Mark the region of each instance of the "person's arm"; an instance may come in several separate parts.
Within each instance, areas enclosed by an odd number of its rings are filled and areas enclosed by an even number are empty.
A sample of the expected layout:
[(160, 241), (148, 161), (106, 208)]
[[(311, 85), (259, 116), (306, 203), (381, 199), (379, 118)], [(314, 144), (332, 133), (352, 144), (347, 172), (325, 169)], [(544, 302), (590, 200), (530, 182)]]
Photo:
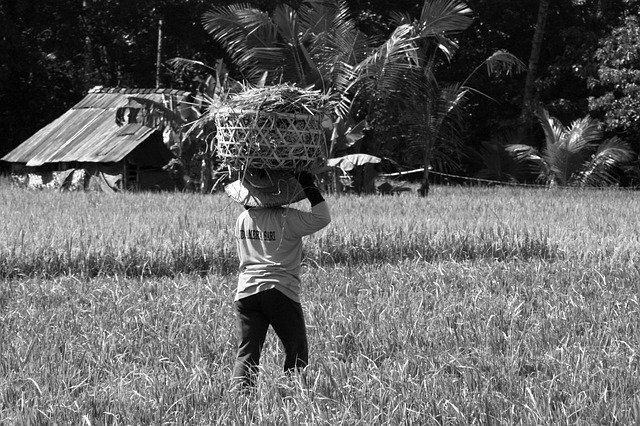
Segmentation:
[(291, 210), (287, 217), (288, 227), (288, 231), (292, 234), (298, 236), (303, 236), (311, 234), (318, 231), (326, 226), (330, 223), (331, 219), (329, 207), (322, 195), (314, 183), (313, 176), (307, 172), (302, 172), (295, 176), (298, 181), (301, 185), (307, 198), (311, 204), (311, 212), (303, 212), (295, 209)]

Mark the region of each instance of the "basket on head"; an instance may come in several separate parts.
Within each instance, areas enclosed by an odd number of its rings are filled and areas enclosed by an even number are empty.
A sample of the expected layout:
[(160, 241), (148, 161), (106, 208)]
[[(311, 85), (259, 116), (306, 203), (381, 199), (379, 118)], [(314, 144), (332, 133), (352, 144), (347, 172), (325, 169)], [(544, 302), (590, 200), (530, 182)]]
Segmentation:
[(326, 158), (322, 117), (318, 115), (269, 112), (254, 110), (241, 110), (225, 109), (217, 112), (215, 119), (217, 131), (217, 155), (221, 163), (235, 170), (261, 169), (272, 170), (301, 170), (309, 168)]
[(294, 203), (302, 200), (306, 197), (303, 188), (290, 172), (280, 171), (271, 171), (260, 169), (258, 170), (249, 170), (244, 173), (235, 181), (225, 186), (225, 191), (230, 198), (235, 201), (246, 207), (278, 207)]

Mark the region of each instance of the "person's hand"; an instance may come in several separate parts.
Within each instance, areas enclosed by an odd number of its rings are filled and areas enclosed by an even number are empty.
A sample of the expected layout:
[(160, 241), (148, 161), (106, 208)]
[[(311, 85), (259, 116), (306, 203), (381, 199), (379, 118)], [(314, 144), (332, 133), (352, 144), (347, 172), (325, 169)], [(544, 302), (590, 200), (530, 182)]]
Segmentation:
[(307, 198), (310, 202), (312, 207), (324, 201), (324, 199), (315, 184), (314, 180), (314, 176), (310, 173), (306, 171), (301, 171), (294, 174), (295, 179), (297, 179), (301, 186)]
[(303, 188), (308, 188), (315, 187), (314, 178), (314, 176), (310, 173), (306, 171), (301, 171), (294, 174), (295, 179), (300, 183)]

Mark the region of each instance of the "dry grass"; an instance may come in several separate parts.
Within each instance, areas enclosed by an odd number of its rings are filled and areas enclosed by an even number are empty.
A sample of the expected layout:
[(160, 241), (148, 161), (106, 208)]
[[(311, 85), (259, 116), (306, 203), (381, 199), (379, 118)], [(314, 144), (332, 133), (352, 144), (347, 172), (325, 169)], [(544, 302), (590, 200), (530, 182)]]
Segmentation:
[[(6, 226), (1, 227), (5, 263), (25, 268), (0, 282), (0, 423), (113, 424), (491, 424), (632, 424), (640, 419), (640, 292), (638, 198), (634, 193), (525, 191), (505, 189), (437, 189), (428, 200), (413, 197), (330, 198), (335, 218), (329, 229), (306, 241), (305, 304), (313, 361), (304, 378), (291, 382), (280, 376), (281, 356), (274, 337), (269, 335), (259, 389), (252, 395), (237, 395), (227, 390), (234, 351), (232, 298), (235, 282), (230, 228), (239, 209), (222, 198), (181, 195), (139, 195), (57, 194), (11, 191), (0, 192)], [(183, 274), (170, 247), (179, 242), (186, 247), (181, 257), (186, 264), (200, 264), (188, 256), (210, 259), (196, 274)], [(103, 266), (93, 272), (82, 266), (92, 254)], [(64, 267), (42, 261), (44, 253), (55, 254)], [(137, 246), (128, 268), (119, 262)], [(33, 214), (36, 208), (52, 214)]]

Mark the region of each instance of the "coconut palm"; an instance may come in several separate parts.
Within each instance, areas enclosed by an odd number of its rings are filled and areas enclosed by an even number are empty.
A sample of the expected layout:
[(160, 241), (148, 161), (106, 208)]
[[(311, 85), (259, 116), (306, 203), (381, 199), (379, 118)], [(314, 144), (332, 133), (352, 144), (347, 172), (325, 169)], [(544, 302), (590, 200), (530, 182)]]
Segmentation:
[[(372, 55), (355, 68), (355, 77), (352, 86), (364, 87), (366, 93), (379, 94), (373, 97), (377, 108), (386, 108), (390, 102), (400, 112), (400, 125), (407, 130), (409, 149), (422, 155), (424, 170), (422, 183), (419, 193), (427, 196), (429, 189), (429, 172), (433, 162), (441, 167), (456, 156), (460, 149), (459, 138), (462, 121), (460, 111), (470, 94), (479, 92), (469, 85), (470, 79), (485, 66), (490, 76), (496, 75), (516, 69), (523, 69), (524, 65), (516, 57), (505, 51), (497, 51), (476, 67), (464, 81), (446, 84), (439, 81), (435, 74), (436, 63), (441, 54), (448, 60), (454, 55), (458, 47), (450, 37), (468, 28), (472, 22), (471, 11), (462, 0), (425, 0), (419, 19), (412, 20), (409, 15), (395, 14), (395, 22), (398, 26), (387, 43), (378, 49), (382, 54), (390, 49), (386, 46), (391, 43), (402, 48), (401, 53), (387, 59), (384, 55)], [(378, 102), (381, 97), (387, 102)]]
[[(350, 148), (358, 139), (346, 138), (339, 131), (341, 127), (347, 128), (366, 127), (367, 113), (356, 120), (351, 112), (351, 100), (366, 93), (373, 93), (380, 99), (402, 91), (399, 84), (404, 80), (405, 71), (411, 67), (404, 58), (414, 47), (402, 29), (397, 30), (388, 41), (375, 50), (376, 42), (358, 31), (345, 3), (341, 1), (305, 0), (295, 9), (287, 5), (280, 5), (270, 14), (242, 4), (214, 8), (203, 16), (204, 26), (227, 50), (236, 68), (249, 80), (256, 80), (265, 71), (269, 74), (267, 83), (286, 82), (307, 85), (339, 94), (341, 100), (337, 105), (333, 119), (336, 125), (328, 149), (332, 155), (341, 155), (339, 151)], [(347, 145), (340, 140), (352, 140)]]
[(331, 155), (340, 155), (360, 138), (350, 138), (343, 130), (365, 127), (365, 122), (356, 123), (349, 115), (351, 97), (346, 97), (353, 79), (355, 66), (364, 59), (372, 47), (372, 40), (357, 29), (345, 3), (341, 1), (306, 0), (297, 8), (279, 4), (271, 15), (245, 4), (239, 4), (214, 8), (203, 16), (204, 28), (225, 47), (236, 68), (250, 83), (260, 79), (267, 84), (287, 82), (303, 86), (312, 85), (316, 88), (341, 96), (332, 118), (335, 126), (333, 132), (329, 132), (327, 152)]
[(517, 161), (538, 171), (540, 179), (550, 186), (582, 185), (597, 186), (615, 183), (615, 178), (612, 172), (614, 168), (632, 159), (633, 153), (628, 144), (617, 138), (610, 139), (600, 145), (596, 143), (603, 138), (598, 121), (588, 116), (574, 121), (567, 127), (555, 118), (550, 116), (547, 110), (540, 107), (535, 113), (545, 133), (545, 143), (541, 153), (532, 146), (519, 144), (509, 145), (507, 149)]
[[(464, 30), (471, 24), (470, 10), (464, 2), (456, 0), (425, 0), (419, 19), (413, 20), (407, 15), (395, 14), (396, 28), (387, 41), (353, 69), (353, 78), (350, 88), (356, 107), (364, 101), (366, 105), (363, 109), (372, 129), (376, 128), (376, 118), (385, 115), (384, 111), (396, 111), (402, 126), (413, 141), (418, 141), (424, 152), (425, 173), (427, 176), (430, 161), (433, 155), (434, 138), (428, 137), (440, 132), (447, 115), (451, 111), (451, 104), (458, 96), (447, 88), (440, 88), (433, 74), (435, 60), (438, 52), (444, 52), (447, 56), (453, 54), (457, 46), (448, 36)], [(374, 135), (369, 135), (368, 154), (377, 155), (381, 144)], [(464, 98), (464, 93), (460, 93), (460, 98)], [(373, 181), (365, 176), (365, 181)]]
[[(471, 11), (462, 0), (425, 0), (419, 18), (415, 20), (406, 15), (396, 14), (396, 28), (385, 42), (376, 44), (358, 32), (344, 2), (305, 0), (297, 10), (285, 5), (279, 5), (271, 15), (243, 4), (214, 8), (203, 17), (205, 28), (226, 48), (236, 67), (248, 78), (256, 78), (267, 70), (272, 82), (286, 81), (336, 91), (343, 95), (335, 114), (355, 121), (366, 120), (369, 131), (361, 144), (367, 154), (378, 155), (382, 144), (375, 135), (379, 120), (391, 111), (400, 111), (398, 116), (411, 120), (407, 125), (412, 128), (413, 139), (422, 150), (425, 167), (423, 193), (428, 192), (428, 169), (440, 143), (456, 127), (455, 112), (473, 90), (466, 81), (458, 84), (440, 84), (434, 76), (435, 63), (440, 53), (449, 59), (455, 52), (458, 45), (449, 37), (464, 30), (472, 23)], [(503, 71), (518, 62), (513, 56), (505, 52), (496, 52), (475, 70), (469, 77), (485, 65), (491, 74)], [(365, 166), (363, 182), (373, 189), (372, 168)]]
[(479, 65), (461, 82), (445, 84), (440, 84), (431, 70), (426, 69), (421, 90), (413, 92), (410, 98), (409, 109), (404, 113), (408, 118), (407, 126), (412, 134), (409, 140), (410, 146), (415, 150), (422, 153), (424, 170), (422, 182), (419, 191), (421, 195), (426, 196), (429, 190), (429, 171), (434, 164), (441, 169), (448, 163), (452, 162), (461, 149), (461, 132), (463, 124), (462, 110), (471, 94), (483, 94), (468, 84), (475, 73), (485, 67), (489, 76), (493, 76), (523, 68), (523, 64), (514, 56), (505, 51), (497, 51)]
[(290, 82), (304, 86), (313, 85), (320, 89), (343, 88), (348, 84), (348, 73), (343, 72), (343, 67), (356, 64), (362, 59), (370, 41), (356, 27), (344, 2), (311, 0), (305, 0), (297, 9), (285, 4), (278, 5), (271, 14), (242, 3), (214, 8), (203, 15), (204, 28), (225, 48), (237, 70), (250, 82), (262, 76), (264, 71), (269, 72), (268, 83)]

